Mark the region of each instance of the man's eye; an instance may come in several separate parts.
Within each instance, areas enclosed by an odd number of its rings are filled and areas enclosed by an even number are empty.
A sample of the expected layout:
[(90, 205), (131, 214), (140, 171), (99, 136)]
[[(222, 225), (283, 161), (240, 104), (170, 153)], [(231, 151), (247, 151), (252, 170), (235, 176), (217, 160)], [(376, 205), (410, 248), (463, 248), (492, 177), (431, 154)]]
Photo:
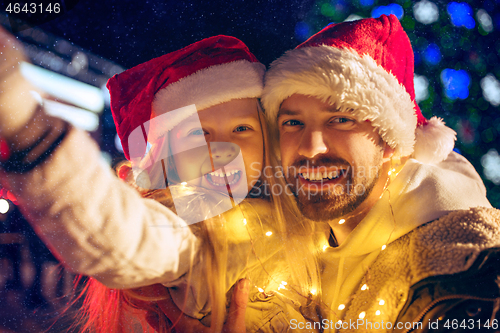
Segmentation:
[(249, 126), (241, 125), (243, 126), (239, 126), (235, 128), (234, 132), (240, 132), (247, 131), (251, 129)]
[(292, 120), (288, 120), (284, 122), (283, 121), (283, 126), (298, 126), (303, 124), (301, 122), (297, 120), (291, 119)]
[(354, 122), (354, 120), (350, 118), (341, 117), (337, 117), (337, 118), (332, 119), (332, 122), (337, 123), (345, 123)]

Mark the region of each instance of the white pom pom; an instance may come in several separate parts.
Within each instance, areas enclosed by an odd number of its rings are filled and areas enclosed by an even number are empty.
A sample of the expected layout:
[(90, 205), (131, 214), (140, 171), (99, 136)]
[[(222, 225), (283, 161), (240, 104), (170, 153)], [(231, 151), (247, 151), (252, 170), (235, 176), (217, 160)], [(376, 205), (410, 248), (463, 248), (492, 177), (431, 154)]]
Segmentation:
[(441, 118), (433, 117), (424, 125), (418, 126), (415, 133), (416, 135), (416, 144), (415, 142), (413, 157), (419, 161), (426, 164), (436, 164), (444, 160), (450, 154), (453, 149), (456, 138), (456, 132), (450, 128), (446, 126)]

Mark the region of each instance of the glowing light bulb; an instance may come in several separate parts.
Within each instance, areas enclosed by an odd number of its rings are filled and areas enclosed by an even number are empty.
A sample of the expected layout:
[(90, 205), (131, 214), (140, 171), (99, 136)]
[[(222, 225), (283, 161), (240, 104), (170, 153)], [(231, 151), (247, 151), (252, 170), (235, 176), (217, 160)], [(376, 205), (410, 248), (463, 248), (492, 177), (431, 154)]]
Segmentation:
[(343, 224), (345, 221), (345, 219), (340, 219), (338, 223), (341, 224)]
[(386, 249), (386, 245), (383, 245), (381, 249), (382, 251)]
[(391, 169), (388, 173), (389, 177), (391, 175), (392, 171)]
[(365, 283), (361, 288), (361, 290), (367, 290), (368, 288), (368, 287)]
[(271, 230), (270, 232), (269, 230), (267, 233), (266, 231), (266, 236), (271, 236), (272, 234)]
[(375, 314), (378, 315), (380, 315), (381, 311), (380, 313), (380, 310), (377, 310)]
[(325, 251), (329, 246), (328, 245), (324, 245), (323, 247), (323, 251)]
[(359, 319), (363, 319), (365, 317), (366, 313), (364, 311), (359, 314)]
[(311, 289), (310, 292), (312, 295), (316, 295), (317, 291), (316, 289)]
[(384, 300), (380, 300), (379, 303), (379, 305), (384, 305), (385, 303), (385, 301)]
[(181, 185), (185, 186), (186, 184), (187, 186), (187, 182), (181, 182)]
[(264, 289), (260, 288), (258, 288), (259, 292), (263, 293), (264, 291)]
[(345, 305), (344, 304), (340, 304), (338, 307), (338, 310), (342, 310), (345, 309)]
[(287, 285), (287, 282), (286, 281), (282, 281), (281, 284), (283, 285)]
[(9, 210), (9, 205), (8, 201), (4, 199), (0, 199), (0, 213), (2, 214), (6, 214)]
[(247, 221), (244, 217), (243, 222), (243, 224), (246, 225), (247, 223)]

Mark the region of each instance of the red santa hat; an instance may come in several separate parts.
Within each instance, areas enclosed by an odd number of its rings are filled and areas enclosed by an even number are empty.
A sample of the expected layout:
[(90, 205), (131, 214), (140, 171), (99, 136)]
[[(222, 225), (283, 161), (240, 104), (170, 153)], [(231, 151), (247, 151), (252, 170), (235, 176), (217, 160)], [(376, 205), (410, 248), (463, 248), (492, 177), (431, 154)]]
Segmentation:
[(387, 144), (395, 149), (395, 155), (400, 157), (411, 155), (423, 163), (436, 163), (442, 161), (453, 150), (456, 133), (451, 129), (445, 126), (441, 119), (434, 117), (428, 121), (422, 114), (415, 100), (414, 83), (414, 64), (413, 53), (409, 39), (395, 15), (383, 15), (376, 19), (366, 19), (329, 25), (306, 41), (273, 62), (265, 78), (265, 87), (262, 98), (263, 105), (271, 124), (275, 123), (279, 107), (284, 100), (294, 94), (300, 94), (318, 97), (323, 101), (336, 105), (340, 110), (351, 112), (361, 121), (369, 120)]
[[(148, 129), (143, 127), (150, 119), (181, 108), (180, 112), (172, 113), (173, 117), (163, 117), (162, 130), (167, 131), (197, 111), (234, 99), (249, 98), (260, 98), (262, 91), (265, 68), (249, 50), (247, 46), (237, 38), (219, 35), (202, 40), (184, 48), (148, 61), (114, 76), (107, 83), (111, 98), (111, 110), (126, 158), (130, 159), (131, 143), (135, 152), (133, 157), (137, 157), (137, 152), (145, 153), (147, 141), (137, 142), (129, 139), (130, 134), (137, 129), (146, 135)], [(185, 107), (194, 104), (196, 107)]]

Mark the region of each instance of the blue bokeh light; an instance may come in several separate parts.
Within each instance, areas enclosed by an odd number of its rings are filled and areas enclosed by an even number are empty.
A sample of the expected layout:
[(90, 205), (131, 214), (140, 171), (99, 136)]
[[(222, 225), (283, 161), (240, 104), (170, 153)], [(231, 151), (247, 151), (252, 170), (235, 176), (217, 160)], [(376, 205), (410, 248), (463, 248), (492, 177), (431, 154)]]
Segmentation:
[(371, 14), (372, 19), (373, 18), (377, 18), (384, 14), (388, 15), (393, 14), (400, 20), (404, 16), (404, 12), (403, 7), (397, 4), (389, 4), (391, 5), (375, 7), (372, 11)]
[(420, 53), (415, 49), (414, 50), (414, 65), (416, 66), (420, 64), (422, 60), (421, 57)]
[(447, 97), (453, 100), (458, 98), (462, 99), (466, 99), (469, 95), (470, 75), (464, 70), (455, 70), (447, 68), (441, 72), (441, 80), (445, 89), (445, 93)]
[(295, 27), (295, 37), (301, 42), (302, 42), (309, 38), (312, 34), (311, 29), (308, 24), (302, 21), (300, 22), (298, 22)]
[(447, 6), (447, 10), (450, 16), (453, 25), (458, 26), (463, 26), (467, 28), (467, 29), (471, 29), (475, 27), (475, 21), (472, 14), (473, 13), (471, 7), (466, 3), (462, 3), (452, 2)]
[(372, 6), (374, 2), (374, 0), (360, 0), (360, 4), (363, 6), (368, 7), (368, 6)]
[(435, 65), (439, 63), (441, 59), (441, 53), (439, 47), (435, 44), (433, 43), (428, 46), (424, 52), (424, 58), (427, 63), (433, 65)]

